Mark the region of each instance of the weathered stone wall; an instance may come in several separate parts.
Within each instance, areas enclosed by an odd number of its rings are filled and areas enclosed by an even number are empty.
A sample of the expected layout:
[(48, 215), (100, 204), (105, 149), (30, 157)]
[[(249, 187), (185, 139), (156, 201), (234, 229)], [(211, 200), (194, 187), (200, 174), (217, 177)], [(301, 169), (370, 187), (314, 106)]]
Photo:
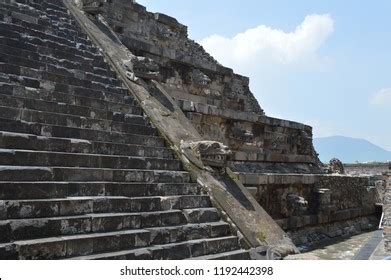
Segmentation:
[(101, 10), (104, 17), (123, 43), (137, 56), (149, 58), (155, 64), (154, 69), (158, 74), (153, 78), (160, 81), (163, 88), (177, 103), (205, 139), (219, 141), (228, 146), (233, 152), (230, 165), (238, 173), (241, 180), (273, 218), (277, 220), (284, 229), (293, 231), (304, 230), (315, 227), (324, 227), (327, 232), (327, 225), (347, 222), (353, 219), (359, 220), (376, 214), (375, 203), (378, 199), (373, 188), (368, 188), (369, 184), (368, 178), (344, 176), (322, 176), (324, 172), (313, 146), (312, 139), (312, 127), (291, 121), (277, 119), (266, 116), (264, 112), (249, 89), (249, 78), (235, 74), (232, 70), (221, 65), (198, 44), (187, 37), (187, 27), (181, 24), (175, 19), (162, 14), (148, 12), (146, 8), (132, 1), (113, 0), (104, 5)]
[(200, 97), (199, 102), (222, 107), (263, 114), (262, 110), (249, 89), (249, 79), (239, 75), (235, 75), (231, 69), (223, 67), (198, 44), (187, 37), (187, 27), (181, 24), (175, 19), (164, 14), (147, 12), (145, 7), (133, 2), (124, 0), (113, 0), (111, 4), (105, 6), (105, 14), (109, 23), (121, 38), (124, 44), (137, 55), (148, 56), (160, 65), (162, 79), (168, 88), (172, 87), (173, 95), (179, 89), (180, 97), (184, 98), (183, 92)]
[(333, 208), (333, 210), (340, 211), (350, 209), (361, 209), (361, 215), (365, 216), (375, 213), (375, 204), (381, 202), (377, 196), (376, 187), (372, 185), (368, 177), (335, 176), (320, 176), (318, 181), (315, 186), (320, 189), (329, 189), (331, 194), (330, 197), (330, 204)]
[[(245, 170), (248, 162), (253, 166), (263, 162), (282, 163), (286, 165), (279, 172), (295, 173), (298, 164), (307, 165), (306, 169), (313, 165), (311, 172), (319, 173), (318, 160), (312, 144), (312, 128), (303, 124), (272, 118), (266, 116), (249, 88), (249, 78), (235, 74), (232, 70), (221, 65), (215, 60), (198, 44), (187, 37), (187, 27), (181, 24), (175, 19), (163, 14), (147, 12), (145, 7), (131, 1), (119, 0), (114, 0), (102, 8), (103, 14), (109, 24), (117, 33), (121, 40), (134, 54), (152, 59), (159, 67), (160, 79), (165, 89), (177, 102), (202, 135), (207, 139), (220, 141), (227, 145), (234, 151), (233, 161), (237, 161), (235, 165)], [(266, 172), (263, 164), (259, 164), (257, 170), (261, 172)], [(278, 165), (273, 169), (278, 170)]]
[(375, 205), (381, 202), (381, 198), (379, 194), (381, 186), (375, 187), (369, 177), (358, 177), (335, 175), (304, 175), (306, 174), (275, 175), (271, 174), (263, 175), (243, 173), (239, 175), (241, 180), (252, 193), (263, 208), (267, 210), (270, 215), (279, 222), (283, 229), (288, 230), (294, 230), (320, 224), (324, 224), (331, 223), (369, 216), (378, 214), (379, 210)]

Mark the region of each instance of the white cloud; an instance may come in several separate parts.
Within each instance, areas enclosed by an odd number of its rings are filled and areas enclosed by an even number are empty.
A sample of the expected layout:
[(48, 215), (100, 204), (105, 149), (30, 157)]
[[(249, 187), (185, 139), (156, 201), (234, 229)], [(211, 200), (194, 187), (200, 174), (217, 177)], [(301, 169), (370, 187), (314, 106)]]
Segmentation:
[(209, 53), (210, 53), (222, 64), (243, 72), (248, 73), (248, 68), (264, 67), (263, 63), (286, 65), (298, 64), (312, 60), (317, 57), (317, 51), (334, 31), (334, 23), (332, 17), (326, 14), (320, 15), (314, 14), (306, 16), (303, 22), (295, 28), (294, 32), (288, 32), (263, 25), (250, 29), (236, 35), (232, 38), (228, 38), (218, 35), (213, 35), (204, 39), (200, 42)]
[(391, 88), (386, 88), (380, 90), (371, 97), (370, 102), (372, 105), (386, 107), (391, 107)]

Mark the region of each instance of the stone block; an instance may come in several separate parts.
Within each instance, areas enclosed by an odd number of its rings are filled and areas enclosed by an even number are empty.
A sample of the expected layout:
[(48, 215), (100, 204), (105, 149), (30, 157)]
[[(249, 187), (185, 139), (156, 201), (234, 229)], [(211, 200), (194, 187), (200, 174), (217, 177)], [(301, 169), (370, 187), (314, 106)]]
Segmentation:
[(174, 246), (176, 247), (169, 246), (165, 246), (164, 249), (164, 259), (171, 260), (180, 260), (188, 258), (191, 256), (191, 252), (188, 244), (181, 244), (179, 245)]
[(0, 221), (0, 242), (2, 243), (6, 243), (11, 241), (11, 230), (10, 223), (6, 221)]
[(6, 204), (4, 200), (0, 200), (0, 220), (6, 220), (7, 218), (7, 208)]
[(255, 197), (259, 196), (258, 195), (258, 188), (256, 187), (247, 187), (247, 190)]
[(7, 243), (5, 244), (1, 244), (0, 247), (0, 259), (3, 260), (14, 260), (19, 258), (18, 253), (16, 249), (16, 245), (14, 244)]
[(66, 243), (62, 240), (58, 240), (58, 238), (51, 238), (43, 242), (38, 241), (24, 242), (20, 242), (16, 243), (16, 250), (18, 251), (20, 259), (28, 260), (47, 259), (54, 259), (63, 258), (67, 256), (67, 248)]
[(78, 256), (82, 256), (90, 254), (93, 254), (96, 248), (94, 243), (99, 241), (96, 241), (91, 238), (84, 238), (82, 239), (78, 239), (68, 240), (65, 245), (66, 249), (66, 255), (67, 257)]
[(97, 205), (96, 203), (91, 200), (87, 199), (78, 200), (76, 199), (68, 199), (70, 200), (65, 200), (61, 201), (59, 205), (60, 205), (59, 213), (58, 214), (66, 216), (67, 215), (71, 215), (84, 214), (91, 213), (94, 209), (95, 205)]
[(230, 226), (226, 223), (219, 223), (221, 224), (213, 225), (210, 230), (210, 235), (207, 237), (217, 237), (226, 236), (230, 234), (231, 232)]
[(350, 209), (345, 209), (347, 210), (342, 210), (336, 211), (336, 212), (332, 214), (331, 219), (334, 221), (338, 221), (347, 220), (351, 218), (351, 213)]
[(317, 222), (320, 224), (325, 224), (329, 222), (330, 221), (330, 217), (329, 214), (327, 214), (319, 213), (317, 217)]

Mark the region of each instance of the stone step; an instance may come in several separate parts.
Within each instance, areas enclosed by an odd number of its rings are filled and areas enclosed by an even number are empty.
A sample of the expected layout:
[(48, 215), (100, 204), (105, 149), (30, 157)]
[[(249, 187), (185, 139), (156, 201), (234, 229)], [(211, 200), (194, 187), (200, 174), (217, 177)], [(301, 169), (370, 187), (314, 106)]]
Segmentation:
[(70, 60), (66, 60), (45, 55), (21, 50), (10, 46), (0, 45), (0, 50), (1, 62), (10, 66), (2, 66), (2, 72), (18, 75), (18, 73), (35, 75), (35, 77), (45, 79), (52, 80), (57, 78), (63, 76), (66, 81), (74, 79), (73, 83), (84, 84), (89, 85), (94, 83), (101, 84), (115, 88), (122, 87), (122, 82), (115, 78), (107, 76), (106, 73), (98, 72), (100, 73), (94, 73), (94, 69), (90, 64), (84, 65), (77, 63), (71, 64)]
[[(60, 26), (59, 24), (60, 22), (55, 20), (51, 22), (47, 17), (45, 22), (45, 18), (41, 17), (35, 22), (30, 20), (28, 21), (22, 17), (12, 17), (8, 19), (7, 23), (20, 26), (27, 29), (31, 29), (37, 31), (44, 32), (44, 33), (68, 39), (75, 42), (85, 42), (85, 44), (90, 44), (88, 40), (86, 35), (82, 33), (78, 29), (73, 26)], [(51, 7), (38, 7), (41, 13), (46, 13), (55, 11), (53, 4)], [(94, 51), (98, 50), (94, 46), (90, 46), (89, 50)], [(44, 24), (47, 23), (54, 23), (54, 22), (58, 23), (57, 25), (51, 24)], [(3, 6), (0, 6), (4, 9), (7, 8)], [(18, 8), (18, 13), (20, 10)]]
[[(97, 233), (55, 237), (13, 242), (8, 257), (11, 253), (18, 259), (47, 259), (57, 259), (105, 252), (111, 250), (117, 250), (144, 247), (149, 245), (150, 236), (150, 232), (143, 230), (127, 230), (105, 233)], [(3, 244), (2, 247), (10, 246), (12, 244)], [(4, 256), (0, 255), (0, 259), (6, 259)], [(0, 245), (0, 252), (2, 251)]]
[[(62, 24), (58, 21), (54, 21), (47, 18), (40, 17), (37, 21), (33, 20), (28, 20), (22, 16), (16, 17), (10, 17), (5, 8), (0, 6), (0, 21), (6, 22), (13, 25), (17, 25), (17, 26), (30, 29), (66, 39), (67, 39), (76, 43), (82, 43), (83, 45), (82, 50), (89, 51), (95, 53), (97, 49), (93, 47), (85, 34), (81, 33), (79, 29), (69, 25), (62, 23)], [(88, 48), (84, 47), (85, 44)]]
[[(35, 2), (33, 4), (40, 5), (45, 9), (51, 9), (60, 11), (67, 12), (67, 10), (63, 4), (60, 2), (59, 4), (58, 0), (43, 0)], [(25, 0), (13, 0), (16, 2), (21, 3), (25, 3)]]
[(147, 227), (143, 227), (144, 229), (149, 231), (151, 234), (150, 244), (152, 245), (167, 244), (186, 241), (200, 239), (214, 238), (224, 236), (230, 235), (230, 228), (228, 224), (224, 222), (220, 221), (218, 222), (206, 223), (188, 224), (177, 226), (157, 227), (151, 228)]
[(45, 218), (63, 216), (74, 216), (87, 214), (108, 213), (150, 212), (185, 209), (202, 208), (211, 208), (211, 203), (209, 197), (205, 195), (183, 195), (179, 196), (133, 197), (106, 196), (90, 197), (73, 197), (53, 199), (17, 200), (3, 200), (1, 209), (2, 220), (18, 219)]
[(140, 116), (135, 116), (136, 124), (132, 124), (127, 122), (122, 122), (106, 120), (87, 118), (75, 115), (62, 114), (21, 108), (13, 108), (0, 106), (0, 118), (13, 121), (22, 121), (32, 123), (38, 123), (44, 125), (64, 126), (70, 128), (74, 128), (94, 130), (106, 132), (130, 133), (140, 135), (157, 136), (157, 130), (149, 125), (144, 118), (140, 118), (145, 124), (138, 124)]
[[(55, 43), (47, 45), (43, 44), (44, 43), (38, 44), (41, 41), (34, 42), (15, 38), (4, 36), (0, 32), (0, 45), (10, 46), (14, 48), (28, 51), (42, 54), (42, 62), (49, 61), (54, 61), (48, 57), (53, 54), (54, 58), (60, 59), (60, 63), (65, 59), (69, 61), (74, 63), (78, 63), (84, 66), (89, 63), (92, 67), (96, 67), (104, 69), (108, 72), (110, 70), (107, 65), (104, 61), (102, 57), (97, 56), (98, 59), (87, 58), (87, 57), (81, 55), (77, 56), (73, 53), (72, 54), (73, 49), (70, 49)], [(62, 67), (68, 64), (60, 64)], [(74, 50), (78, 51), (76, 48)]]
[(128, 113), (132, 111), (132, 107), (138, 107), (141, 113), (142, 110), (132, 96), (126, 95), (112, 94), (105, 92), (75, 87), (68, 87), (68, 91), (64, 92), (54, 91), (57, 85), (53, 84), (52, 90), (49, 88), (48, 90), (42, 89), (36, 89), (18, 85), (16, 84), (0, 83), (0, 90), (1, 94), (24, 98), (47, 101), (50, 102), (56, 102), (79, 106), (86, 107), (109, 111)]
[(190, 260), (250, 260), (251, 258), (249, 252), (245, 250), (241, 249), (239, 250), (225, 252), (217, 254), (207, 255), (200, 256), (198, 257), (190, 258)]
[[(16, 17), (0, 18), (1, 22), (0, 27), (5, 29), (9, 25), (13, 31), (20, 32), (21, 36), (26, 35), (33, 38), (36, 37), (48, 41), (57, 42), (68, 47), (75, 48), (79, 51), (78, 54), (82, 54), (86, 53), (90, 58), (99, 53), (99, 51), (91, 42), (84, 33), (82, 33), (78, 27), (70, 25), (61, 20), (49, 19), (44, 20), (45, 14), (36, 21), (21, 17)], [(8, 8), (0, 4), (0, 8), (4, 10)], [(18, 37), (13, 34), (9, 37)], [(18, 9), (19, 15), (23, 14)], [(58, 26), (50, 26), (55, 24)], [(0, 13), (5, 16), (4, 13)], [(80, 46), (77, 44), (83, 44)]]
[(122, 122), (147, 126), (148, 122), (144, 116), (143, 118), (141, 108), (128, 106), (129, 110), (127, 113), (95, 109), (83, 106), (80, 106), (63, 103), (46, 101), (26, 98), (17, 96), (7, 95), (0, 94), (0, 107), (7, 107), (33, 110), (36, 111), (42, 111), (77, 116), (101, 120), (110, 120), (118, 122)]
[(14, 0), (11, 2), (16, 3), (25, 4), (29, 7), (31, 6), (39, 10), (47, 10), (52, 9), (50, 10), (58, 11), (66, 13), (67, 11), (66, 7), (64, 6), (62, 2), (60, 2), (57, 0), (37, 0), (33, 1), (19, 0)]
[[(149, 122), (145, 117), (141, 115), (141, 108), (135, 107), (129, 107), (129, 111), (127, 113), (108, 111), (93, 109), (86, 107), (71, 105), (59, 102), (51, 102), (39, 100), (0, 94), (0, 107), (5, 107), (17, 109), (21, 109), (64, 115), (68, 115), (71, 117), (92, 119), (98, 121), (111, 121), (136, 125), (149, 126)], [(130, 110), (134, 108), (136, 115)]]
[[(97, 48), (91, 45), (86, 48), (89, 51), (84, 51), (77, 47), (77, 42), (64, 37), (56, 36), (47, 32), (42, 32), (35, 29), (36, 25), (41, 25), (45, 24), (44, 20), (42, 20), (42, 11), (36, 11), (40, 14), (30, 15), (41, 19), (41, 21), (28, 21), (31, 25), (27, 27), (20, 27), (11, 23), (0, 24), (1, 33), (6, 34), (7, 37), (26, 40), (30, 43), (43, 46), (54, 49), (64, 49), (68, 52), (72, 53), (81, 54), (86, 57), (93, 59), (95, 58), (94, 53), (98, 52)], [(64, 17), (60, 20), (55, 19), (57, 18), (47, 14), (45, 15), (50, 19), (46, 20), (46, 24), (52, 24), (55, 22), (60, 26), (72, 30), (77, 30), (76, 26), (69, 25)], [(16, 7), (12, 5), (7, 5), (1, 2), (0, 5), (3, 9), (8, 9), (9, 13), (27, 14), (27, 10), (23, 10), (20, 6)], [(12, 26), (12, 29), (6, 30), (7, 26)], [(19, 19), (23, 21), (22, 17), (15, 17)], [(16, 34), (12, 32), (16, 30)]]
[[(227, 224), (223, 222), (205, 224), (188, 224), (181, 226), (128, 230), (127, 229), (113, 232), (95, 233), (86, 233), (66, 236), (45, 238), (13, 242), (15, 249), (20, 259), (54, 259), (68, 257), (84, 256), (90, 254), (102, 253), (113, 250), (120, 250), (157, 245), (163, 246), (169, 246), (173, 243), (184, 242), (189, 244), (193, 240), (207, 240), (210, 238), (212, 242), (216, 243), (216, 240), (220, 240), (219, 245), (215, 244), (215, 251), (219, 247), (233, 247), (235, 240), (230, 240), (226, 237), (221, 237), (220, 234), (227, 234), (226, 230), (221, 231), (223, 227), (227, 229)], [(102, 221), (97, 221), (99, 228)]]
[[(111, 182), (135, 182), (158, 183), (188, 183), (190, 180), (190, 176), (188, 172), (182, 171), (156, 170), (128, 169), (87, 168), (79, 167), (49, 167), (19, 166), (0, 166), (0, 175), (3, 181), (45, 181), (78, 182)], [(20, 178), (21, 171), (23, 174), (23, 178)]]
[[(35, 1), (17, 0), (13, 0), (12, 4), (13, 3), (17, 3), (21, 4), (26, 5), (35, 9), (43, 10), (50, 9), (57, 11), (65, 12), (67, 11), (65, 7), (57, 0), (45, 0)], [(1, 1), (4, 2), (5, 0)]]
[(31, 219), (17, 219), (0, 221), (0, 242), (7, 243), (23, 240), (47, 238), (55, 236), (64, 236), (95, 233), (129, 230), (142, 229), (148, 230), (151, 234), (150, 244), (163, 244), (194, 239), (213, 237), (218, 237), (230, 234), (230, 228), (227, 223), (219, 221), (209, 221), (206, 223), (189, 224), (183, 214), (180, 210), (172, 210), (170, 211), (149, 212), (135, 213), (113, 213), (91, 214), (76, 216), (71, 216)]
[[(93, 74), (86, 74), (82, 72), (76, 73), (72, 76), (65, 76), (46, 71), (38, 70), (41, 68), (46, 68), (46, 64), (27, 59), (20, 57), (12, 56), (0, 53), (0, 71), (5, 78), (14, 83), (18, 83), (21, 85), (37, 89), (42, 88), (48, 88), (54, 84), (59, 84), (58, 86), (62, 85), (93, 89), (93, 90), (109, 92), (111, 93), (124, 95), (128, 93), (128, 90), (121, 86), (112, 85), (111, 83), (102, 83), (106, 78), (99, 78), (100, 81), (88, 80), (88, 76), (93, 77)], [(96, 80), (97, 76), (95, 75), (94, 79)]]
[[(79, 39), (86, 39), (86, 36), (79, 27), (74, 19), (68, 15), (68, 11), (65, 7), (60, 7), (66, 9), (62, 11), (59, 8), (60, 4), (62, 6), (62, 4), (55, 0), (56, 3), (49, 4), (42, 3), (42, 6), (37, 6), (36, 9), (40, 11), (38, 12), (43, 15), (38, 21), (38, 25), (49, 25), (48, 29), (53, 30), (53, 33), (57, 33), (56, 30), (57, 29), (61, 31), (63, 29), (75, 31)], [(56, 14), (58, 11), (63, 13), (61, 14)], [(20, 19), (23, 20), (23, 17)]]
[(72, 127), (64, 126), (48, 125), (39, 123), (35, 123), (18, 120), (13, 121), (9, 119), (0, 119), (0, 131), (4, 131), (42, 136), (59, 138), (78, 139), (100, 142), (106, 142), (118, 144), (131, 144), (158, 147), (165, 147), (164, 139), (160, 137), (137, 134), (131, 134), (116, 132), (112, 132), (97, 130), (76, 128)]
[(0, 165), (30, 166), (67, 167), (107, 168), (110, 169), (125, 169), (166, 170), (182, 170), (182, 164), (179, 160), (126, 156), (105, 155), (93, 154), (67, 153), (26, 150), (4, 149), (0, 149)]
[(0, 149), (23, 149), (39, 151), (46, 151), (70, 153), (98, 154), (103, 155), (133, 156), (142, 157), (168, 159), (174, 159), (174, 155), (171, 149), (166, 148), (152, 147), (140, 145), (122, 144), (118, 144), (106, 142), (91, 141), (79, 139), (59, 138), (40, 136), (30, 134), (16, 133), (0, 131)]
[[(56, 9), (52, 9), (46, 8), (46, 13), (48, 16), (48, 17), (52, 18), (52, 17), (57, 19), (58, 18), (69, 18), (68, 12)], [(73, 22), (73, 19), (70, 19), (71, 22)]]
[(23, 174), (22, 179), (27, 182), (28, 181), (49, 181), (53, 180), (53, 172), (51, 168), (45, 167), (26, 167), (18, 166), (20, 167), (14, 166), (0, 166), (0, 176), (1, 180), (6, 181), (19, 181), (22, 173)]
[(31, 21), (36, 21), (37, 18), (39, 18), (39, 13), (32, 8), (27, 5), (23, 5), (26, 3), (20, 3), (18, 4), (14, 3), (13, 4), (11, 0), (0, 0), (0, 5), (1, 9), (3, 9), (8, 10), (8, 14), (12, 15), (15, 17), (17, 17), (22, 14), (24, 15), (26, 20)]
[(11, 12), (13, 11), (20, 12), (27, 16), (33, 17), (37, 17), (40, 15), (43, 3), (35, 2), (37, 1), (10, 0), (1, 0), (1, 2), (0, 2), (2, 6), (6, 6), (10, 11)]
[[(128, 97), (128, 91), (122, 88), (117, 88), (103, 89), (100, 85), (98, 90), (94, 86), (90, 87), (77, 86), (63, 83), (59, 82), (54, 82), (46, 80), (38, 79), (34, 79), (24, 76), (19, 76), (5, 73), (1, 73), (0, 77), (0, 81), (3, 85), (5, 83), (17, 87), (25, 87), (29, 89), (29, 90), (50, 92), (53, 91), (57, 93), (62, 93), (100, 99), (102, 96), (106, 101), (110, 101), (120, 103), (129, 103), (130, 100), (134, 101), (134, 97)], [(97, 86), (97, 83), (92, 84)]]
[(227, 237), (222, 237), (206, 239), (192, 240), (184, 242), (173, 243), (165, 245), (157, 245), (144, 248), (97, 254), (86, 255), (81, 257), (69, 258), (76, 260), (174, 260), (187, 259), (193, 257), (197, 257), (206, 255), (217, 254), (229, 251), (235, 251), (239, 250), (238, 238), (235, 236), (225, 236)]
[(190, 223), (202, 223), (212, 221), (216, 221), (220, 219), (220, 215), (216, 208), (202, 208), (200, 209), (183, 209), (183, 212), (187, 219)]
[[(73, 72), (78, 73), (82, 72), (96, 76), (102, 76), (111, 79), (116, 79), (116, 73), (107, 68), (101, 68), (105, 65), (99, 64), (93, 64), (87, 61), (80, 59), (69, 60), (63, 58), (75, 54), (69, 54), (59, 50), (54, 50), (46, 48), (39, 48), (43, 50), (40, 54), (34, 51), (34, 46), (23, 42), (17, 43), (14, 39), (2, 37), (0, 48), (1, 53), (17, 57), (20, 56), (30, 60), (36, 61), (44, 68), (40, 68), (52, 72), (65, 73)], [(17, 60), (22, 62), (24, 60)]]
[[(138, 183), (104, 182), (25, 182), (7, 182), (0, 182), (0, 200), (46, 199), (55, 198), (77, 197), (90, 196), (117, 196), (134, 197), (157, 196), (201, 195), (202, 191), (198, 184), (188, 183)], [(211, 215), (219, 215), (211, 209), (204, 209), (200, 211), (190, 210), (184, 212), (187, 216), (189, 221), (208, 220)]]
[[(26, 58), (43, 62), (58, 61), (60, 66), (62, 66), (63, 59), (82, 65), (87, 68), (79, 70), (91, 69), (87, 66), (95, 66), (101, 68), (107, 77), (114, 78), (116, 77), (115, 73), (104, 62), (103, 57), (99, 50), (96, 49), (89, 40), (85, 39), (76, 38), (70, 33), (75, 33), (75, 29), (71, 30), (63, 28), (61, 32), (65, 36), (61, 37), (49, 30), (40, 31), (31, 29), (31, 24), (27, 27), (27, 22), (21, 25), (17, 24), (14, 24), (15, 18), (8, 20), (10, 18), (2, 19), (0, 14), (0, 33), (3, 38), (8, 38), (15, 49), (9, 50), (10, 54), (15, 53), (17, 56), (16, 49), (28, 52)], [(61, 44), (61, 48), (46, 45), (47, 42), (51, 43), (55, 43), (56, 40), (70, 43), (70, 47)], [(16, 44), (14, 40), (19, 40), (21, 44)], [(41, 51), (39, 52), (34, 51), (34, 48), (35, 48)], [(42, 39), (42, 37), (46, 37), (50, 39)], [(51, 63), (54, 67), (57, 64)], [(2, 41), (7, 43), (7, 40)], [(54, 60), (49, 59), (54, 57)]]
[(15, 250), (15, 247), (13, 243), (1, 243), (0, 246), (0, 260), (14, 260), (18, 258), (18, 256)]
[[(1, 62), (11, 65), (14, 67), (8, 66), (9, 72), (16, 74), (19, 72), (24, 73), (33, 72), (33, 68), (35, 71), (35, 75), (52, 80), (57, 77), (52, 75), (62, 76), (69, 80), (76, 79), (73, 82), (83, 83), (88, 85), (88, 82), (93, 85), (96, 83), (112, 87), (122, 87), (122, 81), (117, 79), (113, 75), (112, 73), (99, 71), (98, 73), (94, 73), (94, 67), (100, 66), (85, 62), (79, 58), (73, 60), (67, 59), (65, 55), (60, 52), (55, 56), (47, 51), (45, 52), (41, 51), (39, 54), (12, 46), (0, 44)], [(4, 65), (3, 68), (7, 68)], [(80, 68), (74, 68), (78, 66)]]
[[(0, 242), (7, 243), (13, 241), (51, 237), (52, 236), (71, 235), (87, 233), (93, 233), (114, 231), (136, 229), (157, 228), (183, 225), (189, 223), (181, 210), (170, 210), (168, 211), (132, 213), (117, 213), (89, 214), (77, 216), (69, 216), (45, 218), (5, 220), (0, 221), (0, 236)], [(218, 231), (218, 226), (216, 223), (214, 231)], [(220, 221), (218, 220), (210, 220), (209, 223)]]

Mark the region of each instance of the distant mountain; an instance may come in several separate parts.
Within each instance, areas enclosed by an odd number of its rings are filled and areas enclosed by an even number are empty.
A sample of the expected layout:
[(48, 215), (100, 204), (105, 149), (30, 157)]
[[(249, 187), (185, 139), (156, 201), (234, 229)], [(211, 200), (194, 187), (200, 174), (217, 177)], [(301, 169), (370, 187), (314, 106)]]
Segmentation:
[(375, 161), (384, 162), (391, 161), (391, 152), (384, 149), (364, 139), (359, 139), (341, 136), (332, 136), (330, 137), (318, 138), (314, 138), (314, 145), (316, 150), (319, 154), (320, 160), (323, 162), (327, 162), (331, 159), (335, 157), (339, 159), (345, 163), (364, 162), (368, 162)]

